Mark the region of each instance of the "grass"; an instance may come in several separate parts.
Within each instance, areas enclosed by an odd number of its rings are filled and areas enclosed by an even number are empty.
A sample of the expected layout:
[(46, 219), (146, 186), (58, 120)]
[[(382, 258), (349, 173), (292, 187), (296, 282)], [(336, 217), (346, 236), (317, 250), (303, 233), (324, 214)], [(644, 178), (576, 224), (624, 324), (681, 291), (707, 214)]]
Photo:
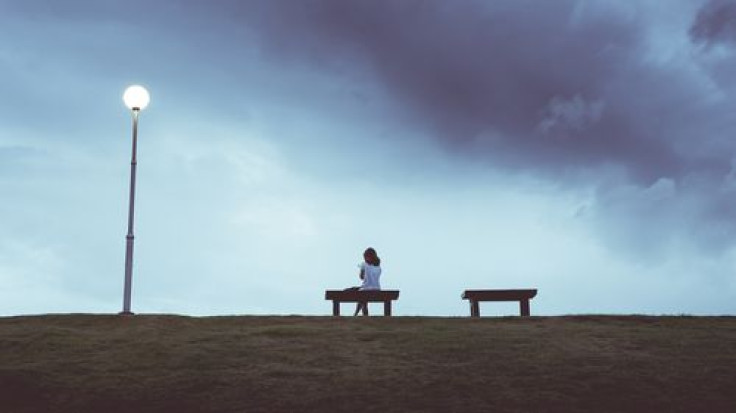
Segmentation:
[(131, 317), (95, 315), (61, 315), (0, 318), (0, 411), (5, 412), (261, 412), (290, 411), (363, 412), (697, 412), (736, 412), (736, 317), (591, 316), (511, 318), (442, 318), (222, 317), (198, 318), (162, 315), (142, 315)]

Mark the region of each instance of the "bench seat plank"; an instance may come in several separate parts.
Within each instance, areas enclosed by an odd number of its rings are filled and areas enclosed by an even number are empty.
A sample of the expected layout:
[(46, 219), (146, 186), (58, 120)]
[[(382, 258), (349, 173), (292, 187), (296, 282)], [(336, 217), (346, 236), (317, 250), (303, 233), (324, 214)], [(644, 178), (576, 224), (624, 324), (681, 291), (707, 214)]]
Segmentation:
[(372, 302), (382, 302), (388, 300), (397, 300), (399, 296), (399, 290), (327, 290), (325, 294), (325, 300), (337, 300), (343, 302), (361, 302), (365, 301)]
[(461, 298), (466, 299), (481, 301), (515, 301), (525, 299), (530, 299), (536, 296), (538, 290), (534, 289), (514, 289), (510, 290), (465, 290)]

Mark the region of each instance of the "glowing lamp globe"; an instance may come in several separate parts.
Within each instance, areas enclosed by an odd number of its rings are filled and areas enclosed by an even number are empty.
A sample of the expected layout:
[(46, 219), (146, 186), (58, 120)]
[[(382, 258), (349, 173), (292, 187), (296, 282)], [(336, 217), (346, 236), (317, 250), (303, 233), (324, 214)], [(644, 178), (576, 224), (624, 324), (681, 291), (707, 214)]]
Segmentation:
[(127, 88), (124, 93), (123, 98), (125, 104), (129, 109), (134, 110), (141, 110), (145, 108), (148, 104), (150, 100), (149, 94), (145, 88), (139, 85), (134, 85)]

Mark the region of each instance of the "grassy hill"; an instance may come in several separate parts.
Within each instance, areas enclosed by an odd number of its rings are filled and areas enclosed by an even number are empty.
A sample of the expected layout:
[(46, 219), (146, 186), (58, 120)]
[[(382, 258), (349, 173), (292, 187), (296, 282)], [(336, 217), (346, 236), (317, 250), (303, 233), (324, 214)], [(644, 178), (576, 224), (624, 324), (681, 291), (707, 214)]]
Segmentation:
[(160, 315), (142, 315), (131, 317), (96, 315), (62, 315), (0, 318), (0, 410), (4, 412), (260, 412), (287, 411), (362, 412), (646, 412), (736, 412), (736, 317), (689, 317), (595, 316), (476, 319), (450, 318), (215, 317), (198, 318)]

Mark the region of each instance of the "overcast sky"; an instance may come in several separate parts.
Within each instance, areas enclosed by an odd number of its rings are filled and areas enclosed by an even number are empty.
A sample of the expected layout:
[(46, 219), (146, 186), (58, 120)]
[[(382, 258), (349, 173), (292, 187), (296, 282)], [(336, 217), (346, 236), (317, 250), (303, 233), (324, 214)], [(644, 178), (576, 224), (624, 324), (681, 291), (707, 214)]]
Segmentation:
[[(358, 285), (357, 266), (366, 247), (375, 247), (383, 261), (382, 287), (402, 290), (395, 315), (467, 315), (470, 311), (459, 295), (466, 288), (538, 288), (531, 313), (541, 315), (588, 313), (736, 314), (736, 0), (551, 1), (393, 0), (214, 1), (0, 0), (0, 315), (70, 312), (116, 313), (122, 308), (132, 117), (120, 98), (127, 85), (144, 84), (152, 100), (140, 117), (132, 310), (137, 313), (224, 314), (331, 314), (323, 290)], [(483, 304), (483, 315), (517, 314), (514, 303)]]

